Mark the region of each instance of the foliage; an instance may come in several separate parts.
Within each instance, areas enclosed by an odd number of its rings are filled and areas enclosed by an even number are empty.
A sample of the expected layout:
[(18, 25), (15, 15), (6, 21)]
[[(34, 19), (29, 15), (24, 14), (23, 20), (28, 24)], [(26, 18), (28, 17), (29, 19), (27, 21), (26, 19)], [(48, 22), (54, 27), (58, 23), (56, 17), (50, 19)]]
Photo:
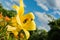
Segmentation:
[(1, 4), (0, 2), (0, 13), (1, 11), (3, 16), (7, 16), (11, 18), (11, 17), (16, 15), (16, 11), (12, 10), (10, 10), (4, 9), (2, 5)]
[(44, 30), (40, 30), (38, 29), (34, 31), (31, 33), (31, 36), (29, 40), (46, 40), (47, 36), (47, 32)]
[(54, 20), (50, 22), (49, 22), (48, 26), (49, 25), (51, 29), (48, 33), (48, 37), (47, 40), (60, 40), (60, 19), (55, 19), (57, 20)]
[(56, 19), (58, 20), (54, 20), (50, 22), (49, 22), (48, 26), (49, 25), (51, 29), (56, 29), (54, 28), (60, 29), (60, 19)]

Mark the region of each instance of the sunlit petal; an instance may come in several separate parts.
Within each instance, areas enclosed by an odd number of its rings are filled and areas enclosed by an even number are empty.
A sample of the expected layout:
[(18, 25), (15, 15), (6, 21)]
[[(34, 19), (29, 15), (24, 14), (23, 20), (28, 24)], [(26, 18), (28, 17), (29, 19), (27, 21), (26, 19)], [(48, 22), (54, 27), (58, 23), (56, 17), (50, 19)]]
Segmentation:
[(7, 25), (7, 31), (9, 31), (13, 33), (16, 38), (18, 34), (18, 30), (17, 32), (16, 27), (13, 27), (9, 25)]
[(24, 30), (27, 40), (30, 36), (30, 33), (26, 30)]
[(24, 13), (24, 5), (23, 0), (20, 0), (20, 6), (18, 12), (19, 15), (23, 15)]
[(33, 13), (31, 12), (28, 13), (24, 15), (25, 18), (28, 17), (32, 19), (35, 19), (35, 17)]
[(13, 7), (17, 12), (18, 14), (19, 7), (17, 5), (13, 5)]
[(32, 30), (30, 31), (35, 30), (36, 30), (36, 25), (34, 21), (30, 21), (32, 22), (25, 24), (25, 26), (23, 28), (27, 30)]

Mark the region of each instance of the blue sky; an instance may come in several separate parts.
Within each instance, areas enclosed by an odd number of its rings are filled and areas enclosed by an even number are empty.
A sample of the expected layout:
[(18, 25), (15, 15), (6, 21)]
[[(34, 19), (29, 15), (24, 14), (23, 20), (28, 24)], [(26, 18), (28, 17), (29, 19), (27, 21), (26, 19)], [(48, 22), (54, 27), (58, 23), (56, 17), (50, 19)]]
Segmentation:
[[(60, 0), (24, 0), (25, 12), (25, 13), (32, 12), (34, 13), (35, 17), (35, 21), (38, 28), (41, 29), (50, 30), (49, 26), (46, 24), (48, 24), (48, 20), (52, 21), (50, 20), (53, 20), (46, 15), (47, 14), (48, 14), (55, 18), (55, 19), (60, 18), (60, 7), (59, 3), (60, 5)], [(14, 5), (15, 4), (19, 6), (19, 0), (0, 0), (0, 3), (2, 3), (3, 7), (10, 10), (12, 9), (12, 5)]]

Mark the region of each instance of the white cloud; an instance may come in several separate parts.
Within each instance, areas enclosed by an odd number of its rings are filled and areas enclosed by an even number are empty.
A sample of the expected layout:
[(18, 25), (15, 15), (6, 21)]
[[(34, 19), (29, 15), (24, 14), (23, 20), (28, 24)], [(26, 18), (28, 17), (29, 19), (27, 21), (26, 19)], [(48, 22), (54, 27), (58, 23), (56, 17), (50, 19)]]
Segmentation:
[(56, 1), (56, 7), (60, 9), (60, 0), (56, 0), (55, 3)]
[[(60, 10), (60, 0), (35, 0), (40, 7), (40, 4), (43, 4), (45, 6), (45, 8), (43, 7), (44, 9), (47, 10), (49, 6), (49, 8), (58, 9)], [(46, 8), (46, 9), (45, 9)]]
[(51, 7), (55, 8), (60, 9), (60, 0), (46, 0)]
[(6, 5), (10, 7), (11, 5), (11, 3), (6, 1), (5, 0)]
[[(19, 0), (13, 0), (13, 2), (15, 2), (19, 4)], [(24, 4), (24, 7), (26, 7), (26, 5)], [(11, 0), (12, 1), (12, 0)]]
[[(45, 0), (34, 0), (36, 1), (38, 6), (39, 6), (43, 9), (47, 11), (49, 10), (47, 6), (43, 4), (47, 3), (46, 2)], [(43, 1), (44, 1), (44, 2), (43, 3)]]
[(45, 30), (48, 32), (49, 30), (42, 26), (38, 26), (40, 27), (37, 29), (42, 30), (40, 29)]
[[(60, 11), (58, 10), (56, 10), (52, 12), (52, 15), (59, 15), (60, 17)], [(56, 19), (56, 18), (55, 17), (55, 19)]]
[(19, 0), (9, 0), (12, 2), (17, 2), (18, 4)]
[(40, 3), (41, 4), (37, 4), (42, 7), (40, 8), (42, 8), (47, 11), (48, 11), (48, 10), (47, 6), (44, 5)]
[(13, 0), (10, 0), (10, 2), (13, 2)]
[[(6, 0), (4, 1), (6, 5), (5, 7), (3, 4), (4, 8), (8, 9), (12, 9), (12, 7), (14, 4), (15, 1), (18, 5), (19, 4), (19, 0), (10, 0), (10, 2), (9, 2)], [(26, 7), (25, 3), (24, 6), (25, 7)]]
[(48, 20), (52, 21), (52, 19), (48, 17), (45, 13), (37, 12), (35, 12), (35, 14), (38, 18), (38, 19), (41, 23), (40, 24), (42, 25), (38, 26), (44, 29), (49, 30), (50, 30), (50, 26), (49, 28), (48, 23), (49, 23)]
[(1, 4), (1, 0), (0, 2)]
[(54, 15), (55, 14), (56, 14), (60, 15), (60, 11), (55, 11)]
[[(10, 2), (5, 1), (5, 4), (2, 6), (6, 9), (11, 9), (12, 6)], [(5, 5), (5, 6), (4, 7), (4, 5)]]
[[(19, 4), (19, 0), (10, 0), (11, 2), (15, 2)], [(24, 6), (25, 7), (26, 7), (25, 3)]]
[(35, 12), (35, 13), (39, 20), (44, 22), (48, 22), (48, 20), (53, 21), (43, 12), (44, 13), (39, 12)]
[(14, 0), (12, 1), (19, 2), (19, 0), (18, 0)]

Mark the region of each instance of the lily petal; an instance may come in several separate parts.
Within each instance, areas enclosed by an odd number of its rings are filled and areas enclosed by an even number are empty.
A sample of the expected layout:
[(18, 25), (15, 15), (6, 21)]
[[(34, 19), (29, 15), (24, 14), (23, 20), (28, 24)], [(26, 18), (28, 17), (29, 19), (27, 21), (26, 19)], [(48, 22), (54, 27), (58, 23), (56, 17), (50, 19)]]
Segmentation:
[(11, 24), (12, 26), (16, 26), (17, 28), (17, 22), (16, 17), (12, 17), (11, 20)]
[(24, 5), (23, 0), (20, 0), (20, 6), (18, 12), (19, 15), (23, 15), (24, 13)]
[(16, 27), (13, 27), (9, 25), (7, 25), (7, 31), (11, 31), (16, 30)]
[(9, 25), (7, 25), (7, 31), (9, 31), (13, 33), (16, 38), (18, 34), (18, 30), (17, 32), (16, 27), (13, 27)]
[(20, 19), (18, 14), (16, 17), (17, 24), (18, 23), (21, 27), (21, 24)]
[(24, 5), (23, 0), (20, 0), (20, 7), (19, 7), (16, 5), (13, 6), (14, 10), (15, 8), (16, 10), (18, 14), (16, 14), (20, 16), (24, 14)]
[(34, 20), (35, 18), (34, 14), (31, 12), (30, 12), (26, 14), (25, 13), (24, 18), (28, 18), (26, 17), (30, 18)]
[(32, 21), (30, 22), (25, 24), (23, 28), (30, 31), (32, 30), (36, 30), (36, 25), (34, 21)]
[(18, 31), (14, 30), (12, 32), (17, 39), (18, 36)]
[(35, 17), (32, 12), (29, 13), (19, 17), (22, 24), (26, 23), (30, 21), (34, 20)]
[(26, 37), (26, 39), (29, 39), (30, 35), (30, 34), (27, 30), (23, 29), (25, 33)]
[(13, 7), (17, 12), (18, 14), (18, 11), (19, 7), (17, 5), (13, 5)]

